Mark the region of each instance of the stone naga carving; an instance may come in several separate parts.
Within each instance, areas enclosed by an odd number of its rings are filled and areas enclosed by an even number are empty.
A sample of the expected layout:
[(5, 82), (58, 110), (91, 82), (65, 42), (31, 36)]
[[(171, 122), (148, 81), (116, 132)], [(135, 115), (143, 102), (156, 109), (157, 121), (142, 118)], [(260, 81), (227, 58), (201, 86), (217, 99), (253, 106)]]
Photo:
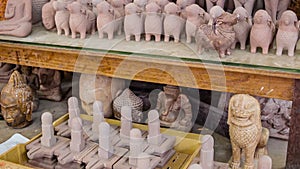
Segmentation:
[(42, 10), (42, 19), (43, 27), (44, 25), (45, 29), (50, 30), (54, 28), (55, 28), (55, 14), (56, 10), (55, 12), (53, 5), (54, 0), (51, 0), (51, 1), (43, 5)]
[(209, 49), (213, 48), (213, 49), (217, 50), (218, 53), (220, 58), (226, 57), (224, 56), (226, 55), (230, 55), (231, 53), (230, 49), (235, 40), (235, 33), (233, 27), (237, 22), (238, 17), (234, 14), (232, 14), (225, 12), (219, 17), (215, 20), (214, 26), (206, 25), (201, 25), (197, 30), (195, 38), (196, 42), (197, 50), (199, 54), (203, 54), (202, 53), (204, 49)]
[(58, 0), (53, 2), (53, 7), (56, 12), (55, 13), (55, 23), (57, 30), (57, 34), (60, 35), (62, 34), (62, 29), (64, 32), (67, 37), (70, 33), (69, 23), (70, 13), (67, 8), (68, 3), (66, 1), (60, 0)]
[(94, 13), (85, 6), (76, 1), (69, 4), (68, 3), (67, 7), (70, 12), (70, 17), (69, 24), (71, 29), (72, 37), (72, 38), (76, 38), (76, 34), (77, 32), (80, 33), (80, 38), (83, 39), (86, 37), (86, 33), (88, 32), (94, 34), (95, 32), (95, 23), (96, 17)]
[(31, 21), (32, 17), (32, 0), (8, 0), (5, 11), (5, 16), (6, 20), (2, 21), (0, 21), (0, 34), (6, 35), (10, 35), (18, 37), (25, 37), (29, 35), (31, 33), (32, 29), (32, 25)]
[(206, 7), (207, 11), (211, 11), (209, 10), (214, 6), (221, 6), (219, 7), (224, 8), (225, 2), (225, 0), (206, 0)]
[(281, 17), (278, 22), (279, 27), (278, 30), (276, 37), (276, 42), (277, 48), (276, 54), (281, 57), (283, 49), (288, 49), (288, 56), (294, 56), (294, 51), (298, 40), (300, 21), (299, 23), (296, 15), (293, 11), (289, 10), (288, 10), (284, 12), (283, 13)]
[(276, 23), (277, 19), (279, 19), (284, 11), (286, 11), (290, 4), (291, 0), (264, 0), (265, 6), (265, 8), (268, 13), (271, 17), (273, 22)]
[(256, 154), (257, 158), (258, 157), (264, 154), (264, 150), (268, 140), (269, 134), (268, 129), (262, 127), (260, 116), (261, 111), (259, 102), (253, 97), (249, 95), (245, 94), (237, 94), (232, 96), (229, 102), (228, 115), (228, 120), (227, 122), (229, 126), (229, 131), (232, 147), (232, 151), (233, 153), (231, 167), (233, 169), (239, 169), (240, 165), (241, 155), (242, 149), (245, 154), (245, 158), (244, 169), (254, 169), (254, 163), (255, 151), (262, 154)]
[(145, 36), (146, 41), (150, 41), (151, 39), (151, 35), (155, 36), (155, 41), (158, 42), (160, 41), (163, 27), (162, 21), (162, 17), (161, 13), (162, 11), (159, 5), (154, 2), (150, 2), (152, 3), (147, 4), (145, 9), (146, 13), (145, 22), (145, 30), (146, 38)]
[(233, 0), (234, 2), (235, 9), (236, 8), (241, 7), (245, 8), (249, 15), (252, 16), (252, 12), (254, 7), (254, 5), (256, 1), (257, 0)]
[(125, 37), (126, 41), (130, 41), (130, 38), (133, 34), (135, 37), (135, 41), (140, 41), (141, 35), (143, 28), (143, 19), (141, 14), (142, 10), (142, 9), (137, 6), (137, 5), (133, 3), (130, 3), (125, 6), (125, 10), (124, 27)]
[(26, 84), (23, 78), (19, 72), (18, 71), (14, 71), (11, 76), (6, 86), (2, 89), (1, 94), (1, 111), (4, 118), (8, 125), (14, 128), (22, 128), (28, 126), (31, 122), (32, 118), (31, 118), (33, 107), (33, 100), (32, 91), (30, 87)]
[(237, 7), (234, 11), (233, 13), (239, 15), (238, 22), (237, 24), (233, 26), (235, 34), (235, 41), (232, 46), (231, 49), (234, 49), (236, 45), (237, 42), (241, 43), (240, 44), (240, 48), (241, 50), (245, 50), (246, 48), (246, 42), (252, 26), (251, 15), (249, 15), (249, 14), (245, 8), (241, 7)]
[(187, 18), (185, 27), (186, 33), (186, 41), (187, 43), (191, 43), (192, 42), (192, 38), (195, 37), (196, 31), (197, 29), (200, 25), (208, 23), (210, 16), (207, 12), (198, 5), (197, 4), (193, 4), (187, 7), (186, 6), (186, 10)]
[(270, 15), (264, 10), (258, 10), (255, 14), (253, 20), (254, 23), (251, 30), (250, 35), (250, 39), (251, 53), (256, 53), (257, 46), (262, 48), (262, 53), (264, 54), (268, 54), (269, 47), (273, 39), (273, 36), (275, 31), (275, 27), (274, 23), (273, 23)]

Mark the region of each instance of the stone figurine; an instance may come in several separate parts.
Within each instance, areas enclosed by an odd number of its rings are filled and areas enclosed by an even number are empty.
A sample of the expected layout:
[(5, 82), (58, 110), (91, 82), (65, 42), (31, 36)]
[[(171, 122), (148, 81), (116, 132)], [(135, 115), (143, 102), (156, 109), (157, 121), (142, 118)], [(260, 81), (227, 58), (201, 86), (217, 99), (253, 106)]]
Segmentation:
[(98, 13), (97, 6), (100, 2), (103, 2), (103, 0), (92, 0), (92, 10), (97, 17)]
[(51, 1), (43, 5), (42, 10), (42, 22), (45, 29), (50, 30), (56, 27), (55, 24), (55, 12), (56, 12), (53, 6), (53, 4), (54, 0), (51, 0)]
[(185, 20), (181, 17), (180, 16), (181, 9), (180, 8), (178, 5), (172, 2), (171, 2), (167, 4), (164, 9), (165, 14), (165, 18), (163, 24), (164, 30), (164, 34), (165, 38), (164, 40), (165, 42), (169, 42), (170, 36), (173, 36), (174, 38), (174, 42), (179, 42), (181, 33), (183, 31)]
[(191, 125), (192, 116), (192, 112), (191, 105), (187, 96), (181, 93), (179, 87), (175, 86), (168, 85), (164, 87), (164, 91), (161, 91), (158, 96), (157, 101), (156, 107), (155, 109), (159, 112), (160, 116), (161, 124), (166, 125), (164, 126), (169, 126), (176, 121), (179, 121), (179, 125), (186, 126), (188, 126), (187, 127)]
[(252, 14), (255, 2), (257, 1), (255, 0), (233, 0), (234, 2), (235, 9), (236, 8), (241, 7), (245, 8), (249, 15), (250, 16), (252, 16)]
[(69, 23), (70, 13), (67, 8), (68, 3), (67, 2), (67, 1), (62, 0), (58, 0), (53, 2), (53, 7), (56, 12), (55, 13), (55, 23), (57, 30), (57, 34), (60, 35), (62, 34), (62, 30), (64, 32), (65, 36), (69, 36), (70, 32), (70, 28)]
[(248, 38), (252, 25), (251, 17), (245, 8), (241, 7), (237, 7), (234, 11), (233, 14), (235, 14), (239, 15), (238, 22), (233, 27), (235, 34), (235, 41), (232, 46), (232, 49), (234, 49), (236, 45), (236, 43), (240, 42), (240, 48), (241, 50), (245, 50), (246, 48), (246, 42)]
[(270, 15), (264, 10), (258, 10), (255, 14), (253, 20), (253, 25), (251, 29), (250, 35), (250, 39), (251, 53), (256, 53), (257, 47), (261, 47), (262, 49), (262, 53), (264, 54), (268, 54), (269, 47), (273, 39), (273, 37), (275, 30), (275, 26), (272, 20)]
[(160, 41), (163, 27), (162, 21), (162, 17), (161, 13), (162, 11), (159, 5), (154, 2), (150, 2), (152, 3), (147, 4), (145, 9), (146, 13), (145, 22), (145, 37), (146, 41), (150, 41), (152, 34), (155, 38), (155, 41), (158, 42)]
[(299, 30), (300, 23), (299, 23), (296, 15), (293, 11), (289, 10), (283, 12), (280, 19), (278, 21), (278, 26), (279, 24), (278, 31), (276, 37), (276, 46), (277, 44), (276, 50), (277, 48), (276, 54), (281, 57), (283, 49), (287, 49), (288, 51), (288, 56), (294, 56), (294, 53), (296, 45), (298, 40)]
[(240, 165), (241, 155), (242, 150), (245, 154), (245, 158), (244, 169), (254, 169), (254, 159), (255, 155), (258, 157), (255, 153), (260, 151), (265, 148), (268, 139), (269, 133), (268, 129), (262, 127), (260, 116), (261, 111), (259, 102), (253, 97), (249, 95), (245, 94), (237, 94), (232, 96), (229, 102), (228, 115), (228, 120), (227, 122), (229, 126), (229, 131), (232, 147), (232, 155), (233, 153), (231, 167), (233, 169), (239, 169)]
[(218, 6), (224, 9), (225, 1), (226, 0), (206, 0), (206, 7), (207, 11), (211, 11), (209, 10), (214, 6)]
[(125, 6), (125, 10), (124, 27), (125, 37), (126, 41), (130, 41), (130, 37), (133, 35), (135, 37), (135, 41), (140, 41), (141, 36), (143, 28), (143, 21), (141, 11), (142, 13), (142, 9), (137, 6), (137, 5), (133, 3), (130, 3)]
[(31, 33), (32, 29), (32, 25), (31, 21), (32, 17), (32, 0), (8, 0), (5, 12), (5, 16), (6, 20), (2, 21), (0, 21), (0, 34), (5, 35), (9, 35), (19, 37), (25, 37), (29, 35)]
[(68, 5), (67, 7), (70, 12), (70, 16), (69, 23), (72, 35), (72, 38), (76, 38), (76, 33), (80, 33), (80, 38), (83, 39), (87, 36), (86, 35), (87, 32), (93, 34), (95, 33), (95, 23), (96, 17), (94, 13), (78, 2), (75, 1)]
[(124, 22), (125, 12), (124, 5), (125, 5), (123, 0), (111, 0), (110, 3), (112, 6), (114, 10), (115, 15), (114, 13), (114, 15), (116, 20), (116, 23), (118, 27), (117, 34), (120, 35), (121, 35), (124, 29), (123, 26)]
[(11, 76), (6, 86), (2, 89), (1, 94), (1, 111), (3, 116), (5, 120), (8, 125), (14, 128), (22, 128), (27, 126), (31, 123), (32, 117), (31, 117), (33, 109), (33, 100), (32, 91), (30, 87), (26, 84), (23, 78), (19, 72), (18, 71), (14, 71)]
[(226, 57), (224, 56), (226, 55), (230, 55), (231, 53), (230, 49), (235, 40), (235, 33), (233, 27), (237, 22), (238, 18), (236, 14), (231, 14), (226, 12), (216, 19), (214, 24), (212, 24), (216, 26), (205, 25), (201, 25), (198, 29), (195, 37), (197, 49), (198, 53), (201, 54), (205, 48), (207, 50), (211, 48), (215, 49), (218, 53), (220, 58)]
[(211, 18), (210, 19), (208, 25), (212, 25), (215, 19), (222, 15), (224, 13), (225, 13), (224, 9), (219, 6), (214, 6), (208, 11), (209, 13)]
[(186, 10), (187, 18), (185, 27), (186, 33), (186, 41), (187, 43), (191, 43), (192, 42), (192, 38), (195, 37), (196, 31), (199, 26), (203, 24), (207, 24), (210, 18), (210, 15), (203, 9), (198, 5), (197, 4), (193, 4), (187, 7), (186, 6)]
[(273, 22), (276, 23), (276, 22), (281, 16), (283, 12), (287, 10), (291, 2), (291, 0), (264, 0), (265, 6), (265, 8), (268, 13), (271, 17)]
[(114, 35), (115, 32), (119, 29), (116, 21), (113, 7), (106, 1), (101, 1), (97, 6), (98, 13), (97, 20), (97, 26), (99, 37), (101, 40), (104, 36), (104, 34), (107, 34), (109, 40), (113, 39)]

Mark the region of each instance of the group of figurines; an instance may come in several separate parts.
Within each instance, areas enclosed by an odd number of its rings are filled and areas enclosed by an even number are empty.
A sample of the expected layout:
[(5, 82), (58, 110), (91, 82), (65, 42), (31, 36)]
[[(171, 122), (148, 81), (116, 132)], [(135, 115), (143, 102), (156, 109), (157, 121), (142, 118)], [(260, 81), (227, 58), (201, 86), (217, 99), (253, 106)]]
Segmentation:
[(38, 109), (39, 105), (39, 99), (46, 99), (54, 101), (59, 101), (62, 99), (61, 80), (61, 76), (59, 71), (47, 69), (39, 68), (32, 69), (32, 67), (24, 66), (18, 66), (10, 64), (2, 63), (0, 65), (0, 77), (1, 93), (0, 98), (1, 110), (1, 114), (8, 125), (13, 128), (22, 128), (27, 126), (31, 123), (32, 119), (32, 113)]
[[(49, 111), (42, 115), (42, 137), (26, 145), (27, 153), (29, 160), (29, 164), (39, 167), (46, 168), (81, 167), (96, 169), (101, 168), (135, 168), (140, 169), (145, 168), (150, 169), (164, 166), (175, 153), (174, 147), (176, 141), (176, 137), (160, 133), (160, 127), (159, 112), (156, 110), (151, 110), (148, 114), (148, 131), (142, 131), (133, 127), (132, 122), (132, 108), (124, 105), (121, 109), (121, 121), (120, 126), (110, 125), (105, 121), (102, 102), (98, 101), (94, 102), (93, 107), (93, 122), (81, 119), (80, 115), (81, 113), (76, 96), (68, 99), (69, 120), (65, 121), (54, 128), (52, 122), (52, 115)], [(231, 97), (229, 104), (229, 113), (228, 120), (230, 136), (232, 147), (232, 158), (228, 165), (227, 163), (214, 162), (214, 140), (212, 136), (208, 135), (200, 136), (201, 149), (200, 152), (200, 160), (193, 160), (199, 164), (194, 164), (189, 167), (191, 169), (205, 169), (224, 168), (239, 169), (242, 163), (244, 169), (272, 169), (272, 160), (268, 155), (267, 148), (267, 144), (269, 137), (269, 133), (268, 129), (262, 127), (260, 116), (261, 111), (259, 102), (252, 96), (245, 94), (236, 94)]]

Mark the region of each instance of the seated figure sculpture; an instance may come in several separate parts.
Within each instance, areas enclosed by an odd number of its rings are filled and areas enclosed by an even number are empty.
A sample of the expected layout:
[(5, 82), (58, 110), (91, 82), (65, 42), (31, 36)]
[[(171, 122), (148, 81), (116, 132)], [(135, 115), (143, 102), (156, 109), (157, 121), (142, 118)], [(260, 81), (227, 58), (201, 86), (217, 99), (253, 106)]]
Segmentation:
[(32, 20), (32, 0), (8, 0), (5, 12), (5, 18), (8, 20), (0, 21), (0, 34), (6, 35), (10, 35), (19, 37), (23, 37), (27, 36), (31, 33), (32, 27), (31, 18)]

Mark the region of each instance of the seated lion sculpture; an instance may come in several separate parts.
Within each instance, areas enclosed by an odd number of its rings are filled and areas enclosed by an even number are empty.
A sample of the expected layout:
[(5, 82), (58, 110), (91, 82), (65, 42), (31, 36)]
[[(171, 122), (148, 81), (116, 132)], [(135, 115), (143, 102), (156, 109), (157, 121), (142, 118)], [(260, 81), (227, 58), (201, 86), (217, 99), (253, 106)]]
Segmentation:
[(261, 114), (260, 105), (257, 100), (253, 97), (249, 95), (245, 94), (237, 94), (232, 96), (229, 103), (228, 116), (228, 120), (227, 122), (229, 126), (229, 131), (232, 147), (232, 154), (233, 152), (231, 167), (233, 169), (239, 169), (240, 165), (241, 153), (244, 152), (245, 158), (244, 169), (254, 169), (254, 157), (258, 157), (261, 155), (266, 154), (266, 150), (265, 148), (269, 137), (269, 133), (268, 129), (262, 127), (261, 123), (260, 114)]

